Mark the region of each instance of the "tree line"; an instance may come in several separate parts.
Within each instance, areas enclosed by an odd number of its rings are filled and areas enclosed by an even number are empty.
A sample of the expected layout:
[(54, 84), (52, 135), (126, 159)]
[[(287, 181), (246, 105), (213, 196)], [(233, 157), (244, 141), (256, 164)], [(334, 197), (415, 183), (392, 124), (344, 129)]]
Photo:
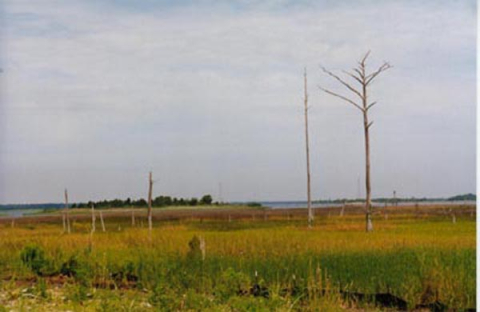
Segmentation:
[[(192, 198), (180, 198), (168, 196), (159, 196), (153, 199), (152, 200), (152, 206), (155, 207), (180, 206), (189, 206), (206, 205), (219, 204), (213, 202), (212, 195), (207, 194), (199, 198), (194, 197)], [(91, 201), (87, 202), (75, 203), (71, 204), (70, 208), (89, 208), (93, 205), (97, 208), (111, 208), (134, 207), (146, 207), (148, 203), (144, 198), (134, 199), (128, 198), (124, 200), (120, 199), (106, 200), (96, 201), (98, 202)]]

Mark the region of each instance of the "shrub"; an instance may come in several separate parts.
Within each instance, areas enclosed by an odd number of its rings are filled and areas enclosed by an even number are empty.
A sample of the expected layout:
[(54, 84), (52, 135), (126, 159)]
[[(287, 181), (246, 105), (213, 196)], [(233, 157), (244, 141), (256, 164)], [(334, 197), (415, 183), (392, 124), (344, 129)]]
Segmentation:
[(73, 277), (82, 285), (86, 286), (90, 276), (91, 278), (92, 271), (88, 264), (84, 261), (80, 261), (78, 257), (74, 255), (61, 265), (60, 273), (66, 276)]
[(30, 268), (35, 274), (41, 276), (45, 274), (51, 268), (51, 264), (45, 256), (44, 250), (40, 247), (35, 245), (28, 245), (23, 248), (20, 255), (23, 264)]

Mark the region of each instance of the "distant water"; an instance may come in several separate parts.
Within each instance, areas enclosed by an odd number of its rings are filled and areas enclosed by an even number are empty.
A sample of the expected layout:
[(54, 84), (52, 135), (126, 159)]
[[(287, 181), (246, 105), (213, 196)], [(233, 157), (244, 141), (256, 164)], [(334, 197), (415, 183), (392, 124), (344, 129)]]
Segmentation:
[[(262, 206), (274, 209), (282, 209), (303, 208), (307, 208), (307, 201), (266, 201), (264, 202), (260, 202)], [(427, 205), (475, 205), (477, 201), (426, 201), (422, 202), (418, 202), (418, 206)], [(329, 203), (314, 203), (313, 201), (312, 206), (314, 208), (339, 207), (343, 206), (343, 204)], [(408, 206), (415, 205), (415, 202), (399, 202), (397, 206)], [(374, 202), (371, 204), (375, 207), (383, 207), (385, 203), (378, 203)], [(355, 203), (347, 203), (347, 205), (362, 205), (365, 203), (357, 202)], [(386, 204), (390, 206), (393, 204)]]
[[(307, 201), (264, 201), (258, 203), (262, 204), (262, 206), (274, 209), (284, 209), (303, 208), (307, 208)], [(18, 218), (43, 211), (43, 209), (10, 209), (6, 210), (0, 210), (0, 218)], [(477, 201), (427, 201), (423, 202), (418, 202), (418, 205), (432, 205), (436, 204), (441, 205), (475, 205)], [(344, 204), (327, 203), (329, 204), (321, 203), (312, 203), (313, 208), (340, 207)], [(398, 206), (410, 206), (415, 204), (415, 202), (399, 202)], [(383, 207), (385, 203), (377, 203), (373, 202), (373, 206), (378, 207)], [(349, 203), (346, 205), (364, 205), (360, 201), (355, 203)], [(238, 204), (244, 204), (246, 203), (236, 202)]]
[(40, 212), (44, 210), (42, 209), (10, 209), (6, 210), (0, 210), (0, 218), (17, 218), (34, 213)]

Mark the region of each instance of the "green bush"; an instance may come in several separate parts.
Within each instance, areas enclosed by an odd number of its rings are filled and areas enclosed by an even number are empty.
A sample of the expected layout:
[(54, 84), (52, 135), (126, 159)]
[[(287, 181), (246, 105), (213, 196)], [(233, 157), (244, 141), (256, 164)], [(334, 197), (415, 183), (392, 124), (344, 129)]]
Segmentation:
[(44, 275), (50, 271), (51, 271), (51, 262), (45, 256), (44, 250), (40, 246), (32, 245), (28, 245), (23, 248), (20, 255), (23, 264), (30, 268), (36, 275), (40, 276)]
[(92, 275), (92, 271), (90, 267), (86, 261), (82, 261), (75, 255), (73, 255), (65, 262), (61, 265), (60, 273), (66, 276), (74, 277), (76, 281), (80, 283), (84, 286), (86, 286)]

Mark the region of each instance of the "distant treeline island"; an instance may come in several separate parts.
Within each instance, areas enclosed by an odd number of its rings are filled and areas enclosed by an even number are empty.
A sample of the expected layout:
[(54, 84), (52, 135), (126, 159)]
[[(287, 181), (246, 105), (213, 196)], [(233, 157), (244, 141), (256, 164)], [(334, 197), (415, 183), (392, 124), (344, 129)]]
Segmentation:
[[(199, 198), (180, 198), (162, 195), (157, 197), (152, 200), (152, 206), (155, 207), (181, 206), (216, 205), (220, 203), (214, 201), (212, 195), (206, 194)], [(69, 204), (69, 208), (90, 208), (92, 204), (97, 208), (111, 208), (134, 207), (146, 207), (148, 204), (144, 198), (136, 199), (128, 198), (124, 200), (120, 199), (94, 201), (74, 203)], [(407, 198), (374, 198), (373, 202), (383, 203), (420, 202), (458, 201), (476, 201), (476, 195), (471, 193), (445, 198), (417, 198), (413, 197)], [(65, 203), (36, 203), (32, 204), (6, 204), (0, 205), (0, 210), (21, 209), (52, 209), (65, 207)], [(365, 198), (351, 199), (346, 199), (322, 200), (316, 200), (312, 203), (325, 204), (335, 204), (359, 202), (364, 202)], [(260, 202), (247, 202), (242, 203), (249, 206), (261, 206)], [(223, 206), (228, 203), (221, 203)]]

